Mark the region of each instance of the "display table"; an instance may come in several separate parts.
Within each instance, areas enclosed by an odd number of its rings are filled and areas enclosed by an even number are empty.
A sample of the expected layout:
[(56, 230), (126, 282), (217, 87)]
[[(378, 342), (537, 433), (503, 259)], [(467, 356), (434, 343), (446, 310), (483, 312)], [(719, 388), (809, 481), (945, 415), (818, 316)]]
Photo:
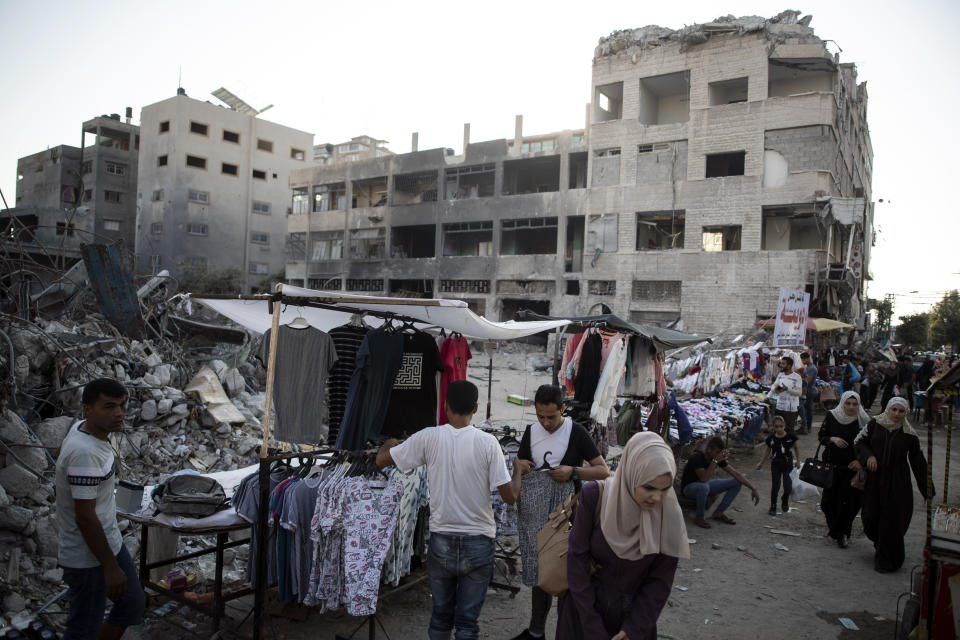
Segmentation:
[[(225, 615), (225, 603), (255, 592), (252, 588), (247, 587), (223, 592), (224, 549), (249, 543), (249, 538), (230, 542), (229, 537), (230, 532), (250, 529), (250, 523), (238, 518), (235, 522), (206, 528), (198, 528), (191, 526), (177, 526), (169, 521), (160, 520), (156, 518), (118, 512), (118, 516), (141, 525), (138, 565), (139, 578), (143, 588), (165, 596), (212, 617), (215, 631), (219, 630), (220, 624)], [(151, 581), (149, 573), (151, 569), (206, 555), (215, 553), (215, 570), (213, 594), (213, 603), (209, 605), (193, 601), (181, 594)], [(147, 554), (150, 527), (164, 528), (185, 536), (216, 535), (216, 544), (200, 550), (152, 562), (147, 562)]]

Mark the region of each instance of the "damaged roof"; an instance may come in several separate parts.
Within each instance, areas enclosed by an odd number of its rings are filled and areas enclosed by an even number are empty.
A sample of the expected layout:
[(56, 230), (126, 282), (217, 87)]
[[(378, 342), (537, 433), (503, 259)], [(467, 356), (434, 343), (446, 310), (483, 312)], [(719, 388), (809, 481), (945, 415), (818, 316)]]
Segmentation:
[(800, 18), (801, 12), (793, 10), (786, 10), (771, 18), (756, 16), (737, 17), (730, 15), (720, 17), (710, 22), (686, 26), (678, 30), (652, 25), (640, 28), (616, 31), (607, 37), (601, 38), (594, 54), (594, 61), (617, 54), (631, 48), (648, 49), (661, 46), (670, 42), (679, 42), (682, 48), (706, 43), (715, 34), (734, 34), (763, 33), (767, 39), (775, 43), (782, 43), (789, 39), (795, 40), (807, 44), (823, 44), (822, 40), (814, 35), (814, 31), (809, 25), (812, 20), (811, 14)]

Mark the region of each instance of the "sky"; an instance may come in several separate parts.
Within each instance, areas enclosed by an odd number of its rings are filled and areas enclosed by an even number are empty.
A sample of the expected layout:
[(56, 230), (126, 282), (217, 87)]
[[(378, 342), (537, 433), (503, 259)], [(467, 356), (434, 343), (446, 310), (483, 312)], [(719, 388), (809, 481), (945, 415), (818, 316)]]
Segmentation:
[(873, 192), (876, 214), (869, 297), (896, 294), (896, 315), (925, 311), (949, 289), (960, 288), (960, 219), (947, 189), (956, 181), (954, 166), (960, 128), (954, 125), (960, 85), (954, 81), (960, 50), (960, 2), (923, 0), (906, 5), (885, 0), (821, 1), (791, 6), (766, 2), (647, 2), (608, 0), (601, 5), (567, 0), (469, 3), (453, 2), (255, 2), (69, 2), (0, 0), (0, 74), (5, 98), (1, 103), (0, 188), (9, 205), (14, 205), (17, 158), (61, 144), (79, 146), (82, 121), (133, 107), (135, 124), (142, 107), (175, 95), (179, 73), (188, 96), (217, 102), (209, 93), (223, 85), (257, 108), (274, 105), (263, 118), (315, 134), (315, 142), (341, 142), (363, 133), (387, 140), (393, 152), (409, 152), (412, 132), (419, 132), (419, 149), (450, 147), (461, 153), (464, 123), (471, 123), (471, 141), (512, 138), (515, 114), (523, 114), (525, 135), (582, 128), (590, 96), (592, 56), (599, 39), (614, 31), (654, 24), (675, 29), (728, 14), (772, 16), (789, 7), (812, 15), (816, 35), (839, 46), (841, 61), (857, 63), (860, 81), (868, 82), (868, 119), (874, 153)]

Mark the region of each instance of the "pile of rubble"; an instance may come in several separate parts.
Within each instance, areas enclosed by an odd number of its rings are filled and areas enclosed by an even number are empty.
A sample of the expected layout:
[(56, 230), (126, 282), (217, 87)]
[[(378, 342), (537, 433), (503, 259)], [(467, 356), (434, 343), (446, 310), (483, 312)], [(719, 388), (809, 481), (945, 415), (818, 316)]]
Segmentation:
[[(178, 343), (169, 339), (133, 340), (120, 334), (101, 316), (92, 312), (80, 323), (69, 327), (57, 321), (29, 322), (7, 316), (0, 326), (0, 374), (11, 372), (0, 396), (0, 575), (0, 615), (9, 620), (27, 615), (53, 594), (63, 591), (62, 570), (57, 567), (57, 533), (54, 510), (54, 453), (71, 425), (81, 417), (82, 385), (97, 377), (105, 376), (119, 379), (129, 391), (125, 428), (113, 443), (121, 456), (118, 478), (151, 486), (177, 470), (193, 469), (202, 473), (231, 470), (254, 463), (262, 433), (261, 420), (265, 417), (263, 393), (258, 392), (264, 377), (262, 367), (246, 361), (250, 346), (220, 349), (223, 357), (187, 358)], [(135, 554), (138, 545), (133, 525), (121, 519), (128, 549)], [(61, 610), (56, 603), (48, 611)], [(231, 367), (225, 359), (240, 365)]]

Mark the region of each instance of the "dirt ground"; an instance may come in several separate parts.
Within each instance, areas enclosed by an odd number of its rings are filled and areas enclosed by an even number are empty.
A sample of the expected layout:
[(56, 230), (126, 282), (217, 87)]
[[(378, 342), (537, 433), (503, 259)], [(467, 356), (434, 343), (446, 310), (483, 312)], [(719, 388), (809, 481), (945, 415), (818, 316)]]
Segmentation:
[[(770, 484), (769, 466), (761, 473), (753, 471), (763, 449), (745, 447), (735, 449), (729, 461), (756, 485), (761, 495), (760, 505), (752, 506), (748, 491), (742, 491), (728, 513), (738, 521), (734, 526), (717, 523), (709, 530), (697, 528), (687, 513), (688, 534), (691, 540), (691, 560), (681, 560), (671, 595), (658, 623), (659, 637), (681, 640), (731, 639), (849, 640), (893, 637), (899, 595), (909, 590), (911, 569), (920, 564), (925, 526), (924, 502), (918, 492), (914, 492), (914, 516), (906, 540), (907, 561), (901, 571), (887, 575), (873, 572), (873, 545), (864, 537), (858, 516), (849, 548), (841, 549), (826, 536), (826, 526), (814, 500), (793, 504), (789, 513), (776, 517), (768, 515)], [(532, 407), (520, 407), (504, 401), (509, 392), (532, 397), (537, 386), (549, 382), (549, 372), (533, 372), (533, 363), (544, 360), (543, 352), (506, 354), (496, 357), (492, 395), (493, 424), (523, 426), (534, 419)], [(429, 589), (423, 581), (382, 600), (377, 614), (387, 634), (378, 628), (376, 638), (426, 639), (431, 607)], [(264, 637), (280, 640), (326, 640), (356, 632), (355, 638), (369, 638), (364, 621), (340, 613), (312, 614), (303, 622), (272, 618)], [(489, 591), (480, 620), (482, 638), (508, 640), (526, 627), (530, 608), (529, 589), (523, 587), (515, 597), (494, 588)], [(201, 616), (172, 614), (136, 629), (143, 638), (171, 640), (175, 637), (210, 637), (210, 626)], [(934, 476), (939, 500), (943, 493), (945, 429), (934, 432)], [(469, 379), (480, 386), (480, 419), (486, 411), (486, 357), (478, 353), (470, 366)], [(240, 621), (252, 605), (252, 597), (228, 605), (230, 618)], [(815, 434), (800, 437), (801, 456), (813, 454)], [(956, 505), (960, 490), (959, 475), (951, 472), (950, 502)], [(547, 638), (554, 637), (556, 609), (548, 617)], [(852, 620), (860, 631), (846, 630), (840, 623), (841, 616)], [(960, 459), (954, 450), (950, 468), (960, 470)], [(238, 631), (246, 636), (250, 633), (249, 620)], [(919, 429), (923, 445), (926, 452), (926, 429)], [(513, 584), (521, 585), (519, 576), (512, 576)], [(772, 530), (785, 531), (796, 535), (780, 535)], [(779, 543), (789, 550), (774, 548)]]

